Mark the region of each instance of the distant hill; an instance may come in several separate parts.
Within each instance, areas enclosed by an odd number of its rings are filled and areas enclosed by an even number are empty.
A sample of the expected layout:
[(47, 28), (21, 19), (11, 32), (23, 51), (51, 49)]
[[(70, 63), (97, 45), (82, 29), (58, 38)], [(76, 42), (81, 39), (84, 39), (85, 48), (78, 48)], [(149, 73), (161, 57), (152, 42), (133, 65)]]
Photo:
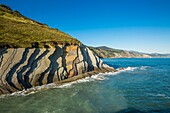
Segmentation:
[(147, 53), (143, 53), (135, 51), (130, 51), (118, 49), (110, 48), (106, 46), (102, 46), (98, 47), (90, 47), (91, 50), (101, 58), (170, 58), (170, 54), (163, 54), (153, 53), (151, 54)]
[(98, 47), (90, 47), (91, 50), (95, 53), (101, 58), (149, 58), (152, 56), (145, 54), (141, 54), (136, 52), (132, 52), (124, 50), (110, 48), (105, 46), (102, 46)]
[(154, 58), (170, 58), (170, 54), (161, 54), (157, 53), (153, 53), (151, 54), (147, 54)]
[(64, 44), (68, 43), (69, 44), (80, 44), (80, 41), (61, 31), (60, 30), (48, 27), (48, 25), (44, 24), (28, 18), (19, 13), (18, 11), (14, 10), (14, 11), (9, 7), (5, 5), (0, 4), (0, 47), (15, 48), (22, 48), (43, 47), (54, 46), (59, 43)]

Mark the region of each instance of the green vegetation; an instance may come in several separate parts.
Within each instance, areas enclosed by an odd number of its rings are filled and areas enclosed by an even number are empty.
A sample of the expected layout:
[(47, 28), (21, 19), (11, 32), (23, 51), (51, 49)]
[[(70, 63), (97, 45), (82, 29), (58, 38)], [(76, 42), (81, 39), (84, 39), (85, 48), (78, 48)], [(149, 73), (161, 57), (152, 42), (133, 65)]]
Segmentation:
[(38, 47), (40, 48), (45, 47), (54, 46), (57, 44), (74, 44), (79, 45), (81, 42), (67, 34), (64, 33), (57, 29), (50, 28), (45, 24), (43, 24), (28, 18), (22, 15), (17, 11), (12, 11), (8, 6), (4, 5), (0, 5), (0, 47), (17, 48), (27, 48)]

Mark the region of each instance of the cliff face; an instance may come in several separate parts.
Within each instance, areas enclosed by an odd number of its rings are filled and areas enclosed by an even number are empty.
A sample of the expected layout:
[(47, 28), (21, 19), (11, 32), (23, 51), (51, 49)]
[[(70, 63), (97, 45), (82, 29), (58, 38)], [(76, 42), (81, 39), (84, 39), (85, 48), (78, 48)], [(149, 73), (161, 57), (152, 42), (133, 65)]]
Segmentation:
[(61, 31), (57, 29), (51, 28), (46, 25), (33, 20), (26, 17), (21, 14), (17, 11), (12, 11), (12, 9), (5, 5), (0, 5), (0, 66), (0, 94), (6, 94), (11, 93), (36, 86), (39, 86), (45, 84), (54, 83), (60, 83), (67, 82), (82, 78), (82, 77), (89, 76), (98, 72), (114, 71), (114, 69), (110, 68), (106, 65), (87, 47), (83, 45), (80, 41)]
[(45, 84), (62, 81), (84, 73), (94, 71), (96, 70), (98, 72), (113, 71), (113, 69), (104, 64), (103, 63), (90, 49), (83, 45), (80, 46), (76, 45), (58, 45), (54, 48), (41, 48), (43, 49), (35, 48), (31, 49), (25, 48), (18, 48), (14, 49), (14, 48), (9, 49), (1, 48), (0, 51), (0, 95), (10, 93), (21, 90), (33, 87), (34, 86), (39, 86)]

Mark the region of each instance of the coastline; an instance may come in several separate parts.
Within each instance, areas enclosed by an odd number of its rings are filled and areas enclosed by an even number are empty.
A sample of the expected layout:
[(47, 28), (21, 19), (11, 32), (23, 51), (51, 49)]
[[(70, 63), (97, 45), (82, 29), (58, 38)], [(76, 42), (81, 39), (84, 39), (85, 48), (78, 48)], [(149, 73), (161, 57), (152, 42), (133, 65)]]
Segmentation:
[[(91, 76), (99, 74), (103, 74), (111, 72), (117, 72), (119, 71), (114, 69), (114, 68), (109, 67), (107, 68), (97, 69), (94, 71), (87, 72), (83, 74), (80, 74), (76, 76), (60, 81), (55, 82), (48, 84), (46, 84), (39, 86), (38, 85), (27, 89), (22, 89), (24, 90), (14, 92), (9, 94), (4, 94), (0, 95), (0, 98), (11, 96), (15, 95), (16, 94), (23, 95), (27, 95), (32, 94), (37, 92), (46, 90), (64, 85), (68, 83), (76, 82), (77, 81), (83, 79), (87, 77), (91, 77)], [(121, 68), (120, 67), (120, 71), (125, 69)]]

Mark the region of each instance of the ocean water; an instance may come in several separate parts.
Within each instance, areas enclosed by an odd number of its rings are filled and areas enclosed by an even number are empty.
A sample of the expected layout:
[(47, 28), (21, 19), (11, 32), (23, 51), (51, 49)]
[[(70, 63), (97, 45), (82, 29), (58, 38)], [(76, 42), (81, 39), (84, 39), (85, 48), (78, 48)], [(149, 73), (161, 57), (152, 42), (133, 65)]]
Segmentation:
[[(124, 67), (126, 69), (123, 71), (119, 71), (115, 73), (108, 73), (95, 75), (90, 78), (89, 77), (73, 82), (61, 85), (62, 86), (56, 86), (52, 84), (40, 87), (33, 88), (29, 91), (24, 91), (15, 93), (11, 95), (1, 96), (0, 99), (0, 113), (140, 113), (144, 112), (149, 113), (170, 113), (170, 59), (166, 58), (165, 59), (157, 58), (148, 59), (136, 58), (125, 59), (102, 59), (105, 63), (117, 69), (120, 67)], [(41, 89), (43, 87), (53, 87), (51, 89), (36, 92), (37, 89)]]

